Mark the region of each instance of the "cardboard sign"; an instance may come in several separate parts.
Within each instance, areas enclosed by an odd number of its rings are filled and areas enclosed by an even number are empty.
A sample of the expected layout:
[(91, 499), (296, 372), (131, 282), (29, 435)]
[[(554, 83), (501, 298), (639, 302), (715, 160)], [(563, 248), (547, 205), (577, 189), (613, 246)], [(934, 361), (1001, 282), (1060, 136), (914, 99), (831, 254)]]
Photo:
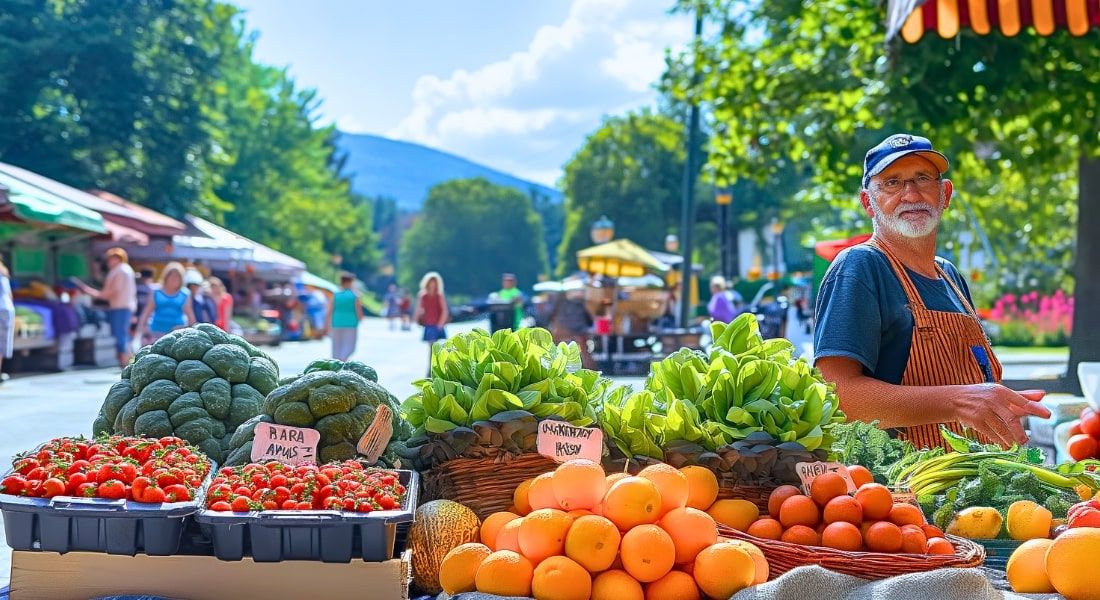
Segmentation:
[(856, 491), (856, 487), (846, 466), (835, 462), (801, 462), (796, 464), (796, 470), (801, 480), (804, 493), (809, 494), (811, 481), (819, 475), (829, 472), (833, 472), (838, 474), (844, 479), (847, 484), (849, 493)]
[(537, 434), (537, 449), (540, 454), (559, 462), (564, 462), (575, 459), (588, 459), (598, 463), (601, 461), (603, 448), (602, 431), (598, 428), (580, 427), (574, 426), (565, 421), (545, 420), (540, 422)]
[(288, 426), (261, 422), (256, 425), (251, 455), (251, 461), (256, 462), (269, 461), (273, 460), (292, 465), (304, 463), (316, 463), (317, 449), (320, 437), (319, 431), (313, 429)]
[(376, 463), (388, 444), (393, 434), (392, 420), (393, 414), (389, 407), (381, 403), (377, 408), (374, 418), (357, 444), (357, 452), (364, 457), (369, 464)]

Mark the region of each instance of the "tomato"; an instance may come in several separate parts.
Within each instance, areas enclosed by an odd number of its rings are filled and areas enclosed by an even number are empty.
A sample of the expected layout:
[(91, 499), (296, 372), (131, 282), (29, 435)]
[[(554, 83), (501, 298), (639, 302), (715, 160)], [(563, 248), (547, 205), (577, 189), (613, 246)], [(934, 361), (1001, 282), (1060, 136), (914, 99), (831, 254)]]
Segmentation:
[(297, 505), (297, 501), (293, 499), (289, 499), (279, 504), (283, 510), (294, 510)]
[(15, 472), (25, 476), (33, 469), (41, 465), (37, 459), (28, 457), (24, 457), (15, 461), (13, 465)]
[(115, 499), (121, 499), (127, 497), (127, 489), (125, 484), (121, 481), (117, 479), (107, 479), (98, 484), (97, 495), (102, 498)]
[(143, 495), (145, 490), (151, 486), (153, 482), (150, 478), (143, 476), (139, 476), (134, 479), (131, 486), (131, 494), (134, 500), (144, 502)]
[(145, 488), (141, 498), (139, 499), (135, 497), (135, 500), (147, 503), (164, 503), (167, 499), (166, 490), (156, 486), (152, 485)]
[(234, 493), (239, 496), (244, 496), (251, 497), (253, 490), (250, 488), (244, 485), (237, 487), (234, 491)]
[(283, 487), (287, 486), (287, 477), (280, 473), (270, 476), (269, 484), (272, 488)]
[(1081, 421), (1081, 432), (1095, 438), (1100, 438), (1100, 414), (1087, 408), (1082, 414)]
[(379, 506), (384, 510), (393, 510), (398, 508), (399, 506), (396, 500), (392, 496), (388, 495), (382, 495), (378, 500)]
[(23, 495), (27, 488), (27, 481), (22, 475), (11, 475), (0, 481), (0, 493), (15, 495)]
[(297, 503), (296, 510), (310, 510), (314, 508), (312, 502), (302, 501)]
[(122, 480), (122, 471), (121, 466), (113, 462), (112, 462), (101, 465), (97, 471), (97, 477), (99, 482), (105, 482), (113, 479)]
[(231, 487), (223, 483), (219, 483), (211, 486), (207, 494), (207, 497), (216, 501), (219, 500), (225, 500), (234, 493)]
[(231, 503), (224, 501), (218, 501), (213, 503), (209, 506), (210, 510), (219, 511), (228, 511), (232, 510)]
[(158, 485), (163, 487), (167, 487), (181, 482), (180, 478), (170, 471), (165, 469), (161, 469), (153, 473), (153, 475)]
[(231, 501), (231, 509), (235, 512), (247, 512), (251, 510), (251, 502), (248, 497), (240, 496)]
[(46, 479), (48, 475), (48, 471), (44, 468), (40, 466), (31, 469), (26, 475), (27, 480), (33, 480), (42, 481)]
[(86, 482), (77, 487), (75, 491), (72, 495), (79, 497), (91, 498), (96, 497), (98, 487), (96, 483)]
[(79, 487), (87, 482), (87, 475), (81, 472), (71, 474), (66, 481), (66, 493), (69, 495), (76, 495), (76, 491)]
[(1095, 438), (1087, 434), (1078, 434), (1069, 438), (1067, 445), (1067, 451), (1072, 458), (1076, 461), (1080, 461), (1096, 457), (1100, 446)]

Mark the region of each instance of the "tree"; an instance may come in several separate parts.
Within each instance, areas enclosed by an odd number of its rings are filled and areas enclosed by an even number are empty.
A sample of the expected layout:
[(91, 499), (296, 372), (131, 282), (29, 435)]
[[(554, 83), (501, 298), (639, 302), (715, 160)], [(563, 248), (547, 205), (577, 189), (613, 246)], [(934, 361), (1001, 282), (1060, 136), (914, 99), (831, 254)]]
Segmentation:
[[(921, 131), (945, 149), (956, 165), (951, 174), (967, 207), (950, 213), (947, 232), (965, 227), (988, 235), (1002, 270), (993, 280), (1002, 283), (1053, 259), (1061, 261), (1049, 276), (1051, 284), (1068, 284), (1071, 226), (1077, 217), (1072, 193), (1080, 164), (1081, 206), (1100, 214), (1100, 139), (1100, 119), (1095, 92), (1099, 88), (1100, 30), (1078, 39), (1065, 35), (978, 36), (967, 30), (951, 41), (928, 37), (918, 45), (883, 44), (885, 15), (878, 0), (752, 3), (718, 0), (703, 3), (709, 21), (718, 25), (719, 33), (700, 48), (707, 77), (699, 92), (710, 108), (713, 123), (722, 125), (729, 134), (715, 137), (711, 147), (711, 164), (728, 178), (765, 177), (786, 160), (812, 167), (814, 186), (803, 199), (848, 207), (844, 215), (854, 223), (861, 218), (850, 201), (859, 187), (862, 152), (891, 131)], [(1100, 359), (1100, 316), (1077, 302), (1074, 343), (1084, 341), (1090, 356)], [(1100, 294), (1096, 277), (1086, 278), (1078, 262), (1077, 293)], [(1077, 235), (1078, 259), (1100, 253), (1089, 236)], [(684, 76), (675, 77), (678, 94), (687, 94)], [(1028, 275), (1023, 280), (1029, 286), (1041, 277)], [(1071, 350), (1071, 366), (1082, 354)], [(949, 233), (944, 240), (949, 247), (956, 242)]]
[(549, 272), (553, 272), (558, 262), (557, 253), (564, 234), (565, 220), (565, 208), (561, 202), (555, 202), (552, 198), (535, 187), (531, 187), (528, 192), (535, 210), (541, 218), (544, 228), (544, 238), (548, 261)]
[(508, 272), (516, 274), (520, 287), (531, 286), (546, 269), (546, 251), (543, 241), (542, 223), (528, 196), (512, 188), (493, 184), (483, 178), (448, 181), (432, 187), (419, 216), (403, 237), (399, 257), (399, 272), (402, 285), (415, 290), (422, 275), (429, 271), (438, 271), (444, 278), (448, 292), (464, 295), (482, 295), (499, 289), (501, 273)]
[(685, 157), (683, 124), (647, 109), (619, 117), (608, 117), (598, 130), (588, 136), (584, 144), (565, 166), (564, 185), (566, 218), (564, 235), (558, 251), (558, 275), (567, 274), (576, 268), (575, 252), (591, 245), (589, 230), (593, 222), (604, 215), (615, 223), (615, 237), (630, 239), (643, 247), (661, 249), (667, 234), (678, 231)]

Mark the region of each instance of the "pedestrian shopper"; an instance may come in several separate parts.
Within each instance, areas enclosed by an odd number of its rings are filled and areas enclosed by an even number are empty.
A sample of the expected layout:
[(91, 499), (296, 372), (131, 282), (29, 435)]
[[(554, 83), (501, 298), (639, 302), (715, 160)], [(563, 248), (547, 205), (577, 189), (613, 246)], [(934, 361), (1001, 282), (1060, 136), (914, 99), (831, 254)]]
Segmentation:
[(363, 317), (363, 307), (360, 299), (352, 288), (354, 283), (354, 276), (349, 273), (341, 274), (340, 281), (341, 290), (334, 295), (333, 300), (329, 307), (329, 312), (327, 320), (329, 327), (328, 331), (332, 340), (332, 354), (334, 358), (343, 361), (347, 361), (356, 349), (359, 323)]
[(119, 364), (122, 369), (129, 363), (131, 355), (131, 323), (137, 307), (137, 286), (135, 274), (128, 262), (128, 254), (124, 249), (116, 247), (108, 249), (104, 256), (108, 269), (103, 288), (98, 290), (73, 277), (73, 280), (82, 291), (92, 298), (108, 303), (107, 314)]
[(446, 338), (445, 326), (450, 317), (441, 275), (434, 271), (426, 274), (422, 277), (414, 315), (414, 320), (423, 327), (423, 340), (429, 344), (429, 355), (428, 376), (431, 376), (431, 359), (433, 347), (435, 342)]
[(949, 207), (954, 184), (943, 176), (950, 163), (925, 137), (898, 133), (890, 136), (866, 153), (860, 197), (862, 207), (873, 223), (873, 237), (866, 243), (846, 249), (835, 258), (823, 281), (818, 302), (814, 342), (816, 365), (825, 377), (836, 384), (842, 410), (852, 419), (877, 422), (919, 447), (945, 447), (940, 431), (941, 424), (960, 434), (968, 427), (980, 436), (1006, 447), (1028, 441), (1020, 419), (1030, 414), (1046, 419), (1051, 413), (1039, 403), (1042, 391), (1015, 392), (1000, 384), (1002, 371), (977, 316), (965, 279), (948, 260), (936, 256), (937, 234), (943, 212)]
[(502, 274), (502, 289), (497, 292), (497, 297), (503, 302), (511, 303), (514, 305), (513, 330), (517, 330), (521, 328), (524, 315), (523, 303), (524, 299), (522, 292), (516, 286), (516, 275), (509, 273)]
[(170, 262), (162, 271), (158, 290), (155, 290), (139, 319), (138, 335), (144, 345), (151, 344), (173, 330), (188, 326), (196, 322), (189, 293), (184, 287), (184, 268), (179, 262)]
[(390, 332), (394, 330), (401, 316), (400, 307), (400, 296), (396, 284), (391, 283), (388, 287), (383, 299), (385, 315), (389, 326)]
[(156, 287), (154, 281), (154, 271), (147, 269), (142, 269), (139, 274), (136, 285), (136, 310), (134, 316), (133, 324), (136, 329), (137, 317), (144, 312), (144, 309)]
[(588, 347), (588, 334), (591, 329), (592, 322), (585, 306), (585, 290), (582, 285), (574, 288), (564, 289), (555, 295), (554, 303), (548, 318), (548, 323), (553, 339), (557, 342), (575, 342), (580, 348), (582, 367), (595, 370), (596, 366)]
[(408, 290), (403, 287), (400, 291), (399, 309), (401, 316), (401, 328), (403, 331), (407, 331), (411, 329), (412, 316), (412, 301), (411, 296)]
[(185, 283), (191, 298), (191, 304), (195, 322), (200, 323), (206, 323), (215, 324), (217, 317), (217, 311), (215, 303), (209, 295), (203, 288), (203, 277), (201, 273), (196, 270), (190, 269), (185, 274)]
[[(1, 369), (3, 360), (11, 358), (13, 354), (15, 325), (15, 311), (13, 303), (9, 271), (4, 263), (0, 261), (0, 367)], [(0, 384), (7, 379), (7, 375), (0, 375)]]
[(726, 284), (725, 280), (722, 276), (718, 275), (711, 278), (710, 285), (711, 297), (708, 303), (708, 314), (712, 320), (727, 323), (731, 322), (736, 316), (736, 312), (731, 295), (726, 289)]
[(214, 324), (224, 331), (230, 331), (230, 322), (232, 319), (233, 307), (234, 303), (232, 295), (228, 293), (224, 283), (218, 277), (211, 277), (207, 280), (210, 290), (210, 297), (214, 304), (216, 317)]

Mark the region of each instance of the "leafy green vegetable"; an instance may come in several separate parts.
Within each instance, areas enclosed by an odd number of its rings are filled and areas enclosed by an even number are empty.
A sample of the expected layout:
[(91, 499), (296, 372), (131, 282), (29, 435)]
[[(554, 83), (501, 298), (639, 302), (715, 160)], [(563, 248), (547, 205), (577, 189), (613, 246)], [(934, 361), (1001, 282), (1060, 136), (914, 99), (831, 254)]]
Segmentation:
[(891, 437), (889, 433), (877, 426), (877, 422), (869, 423), (858, 421), (835, 424), (831, 429), (834, 440), (832, 448), (832, 459), (846, 465), (861, 465), (871, 472), (876, 482), (886, 485), (890, 480), (890, 469), (905, 457), (913, 453), (913, 446), (907, 442)]

